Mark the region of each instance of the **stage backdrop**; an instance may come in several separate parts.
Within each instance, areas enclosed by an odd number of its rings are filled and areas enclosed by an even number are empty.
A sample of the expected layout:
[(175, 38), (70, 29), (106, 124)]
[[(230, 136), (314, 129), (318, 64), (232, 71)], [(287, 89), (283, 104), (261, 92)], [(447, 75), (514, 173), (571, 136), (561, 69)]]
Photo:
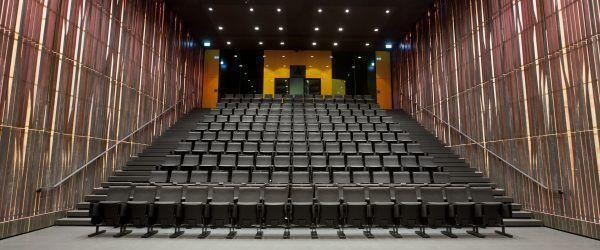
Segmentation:
[[(202, 73), (202, 52), (189, 37), (180, 20), (167, 11), (164, 2), (157, 0), (5, 0), (0, 2), (0, 178), (0, 238), (26, 232), (50, 225), (103, 181), (116, 169), (122, 166), (130, 156), (140, 151), (181, 115), (199, 104), (199, 89)], [(106, 149), (180, 100), (175, 109), (56, 189), (48, 192), (36, 192), (37, 188), (52, 185)]]
[[(547, 226), (600, 239), (600, 139), (599, 135), (600, 105), (598, 78), (600, 71), (600, 5), (597, 1), (581, 0), (438, 0), (434, 7), (394, 49), (394, 106), (415, 114), (420, 122), (464, 157), (475, 167), (489, 175), (494, 181), (527, 210), (533, 211)], [(546, 189), (527, 179), (421, 109), (427, 109), (514, 164), (520, 169), (551, 189)]]

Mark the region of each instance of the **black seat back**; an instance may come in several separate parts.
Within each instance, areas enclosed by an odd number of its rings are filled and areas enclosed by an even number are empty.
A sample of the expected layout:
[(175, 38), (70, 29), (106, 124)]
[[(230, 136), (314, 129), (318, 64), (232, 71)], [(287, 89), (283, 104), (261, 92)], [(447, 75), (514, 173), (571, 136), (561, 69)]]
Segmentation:
[(179, 202), (182, 200), (183, 192), (183, 187), (181, 186), (162, 186), (160, 189), (159, 197), (159, 201), (164, 202)]
[(155, 201), (156, 195), (157, 187), (153, 186), (135, 186), (132, 200), (135, 201), (143, 201), (150, 202), (150, 203)]
[(444, 202), (443, 192), (441, 187), (422, 187), (420, 190), (421, 194), (421, 198), (422, 202)]
[(212, 202), (226, 203), (232, 203), (234, 200), (234, 188), (232, 187), (214, 187), (213, 190), (212, 198)]
[(186, 189), (185, 197), (185, 201), (188, 202), (200, 202), (204, 203), (208, 200), (209, 194), (209, 188), (206, 186), (188, 186)]
[(124, 202), (128, 201), (130, 197), (132, 188), (131, 186), (110, 186), (108, 189), (107, 196), (105, 200), (105, 201)]

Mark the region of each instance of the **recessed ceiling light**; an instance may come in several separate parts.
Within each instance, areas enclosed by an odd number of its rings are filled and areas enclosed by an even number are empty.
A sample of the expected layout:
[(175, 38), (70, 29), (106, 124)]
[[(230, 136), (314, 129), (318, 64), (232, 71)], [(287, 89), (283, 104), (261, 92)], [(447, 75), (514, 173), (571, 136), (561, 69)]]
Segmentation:
[(317, 44), (317, 42), (312, 42), (312, 46), (316, 46)]
[(390, 43), (388, 43), (385, 45), (386, 49), (391, 49), (392, 48), (392, 44)]
[(312, 58), (314, 58), (314, 55), (309, 56)]
[(259, 45), (263, 45), (263, 42), (261, 41), (258, 42)]
[(229, 41), (226, 42), (227, 45), (231, 45), (231, 42)]
[(275, 9), (278, 11), (276, 12), (281, 12), (283, 10), (280, 8)]
[(322, 9), (320, 7), (317, 11), (318, 13), (322, 13)]
[(333, 46), (338, 46), (338, 42), (333, 42)]
[(349, 9), (345, 9), (345, 13), (349, 13), (351, 11)]
[(319, 31), (320, 30), (319, 27), (315, 27), (314, 30), (315, 31)]
[(209, 12), (212, 12), (213, 10), (212, 6), (211, 8), (210, 6), (208, 9)]
[(339, 27), (338, 30), (340, 32), (341, 32), (345, 29), (343, 27)]
[(374, 28), (374, 32), (379, 32), (379, 28)]
[(279, 26), (278, 29), (279, 31), (283, 31), (284, 28), (281, 26)]
[(254, 10), (251, 6), (249, 9), (250, 12), (254, 12)]
[(210, 47), (211, 46), (211, 42), (209, 41), (204, 41), (203, 43), (204, 47)]
[(362, 57), (360, 56), (356, 57), (359, 59), (362, 59)]
[(365, 43), (365, 46), (368, 47), (370, 46), (370, 43)]
[(234, 55), (234, 58), (237, 58), (238, 56), (239, 55)]
[(260, 29), (260, 27), (258, 26), (254, 26), (254, 30), (257, 31), (261, 30)]
[(329, 66), (327, 65), (324, 67), (329, 68)]
[(282, 54), (282, 58), (285, 58), (287, 56), (283, 55)]
[(389, 9), (386, 9), (385, 13), (388, 14), (391, 12)]
[(286, 42), (282, 41), (281, 40), (280, 45), (284, 46), (282, 45), (285, 45), (285, 43)]
[(218, 26), (218, 30), (223, 30), (224, 29), (223, 26)]

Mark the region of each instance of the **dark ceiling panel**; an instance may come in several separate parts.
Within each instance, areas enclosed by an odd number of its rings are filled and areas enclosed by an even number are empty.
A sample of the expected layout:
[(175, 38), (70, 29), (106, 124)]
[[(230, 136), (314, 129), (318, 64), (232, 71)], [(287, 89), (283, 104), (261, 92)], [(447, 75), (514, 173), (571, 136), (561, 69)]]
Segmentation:
[[(396, 41), (413, 26), (415, 22), (421, 18), (432, 5), (433, 0), (330, 0), (326, 1), (308, 0), (245, 0), (166, 0), (167, 4), (181, 17), (194, 34), (197, 39), (204, 40), (210, 40), (214, 48), (223, 48), (228, 47), (226, 41), (232, 42), (229, 47), (243, 49), (328, 49), (349, 50), (382, 49), (386, 42), (392, 42)], [(371, 43), (370, 49), (365, 47), (364, 43)], [(261, 27), (258, 31), (254, 30), (255, 26)], [(333, 42), (338, 42), (338, 46), (334, 47)], [(282, 12), (277, 12), (277, 8), (281, 8)], [(350, 13), (345, 13), (345, 9), (349, 9)], [(219, 26), (223, 26), (223, 30), (218, 30)], [(315, 27), (319, 27), (319, 31), (314, 31)], [(374, 28), (379, 28), (379, 32), (375, 32)], [(313, 42), (317, 42), (317, 46), (312, 46)], [(263, 42), (262, 46), (258, 45), (259, 41)], [(391, 10), (388, 15), (385, 10)], [(342, 26), (343, 31), (337, 31)], [(321, 14), (316, 10), (322, 9)], [(249, 8), (255, 9), (252, 13)], [(283, 41), (285, 45), (279, 45)], [(282, 31), (277, 29), (283, 27)]]

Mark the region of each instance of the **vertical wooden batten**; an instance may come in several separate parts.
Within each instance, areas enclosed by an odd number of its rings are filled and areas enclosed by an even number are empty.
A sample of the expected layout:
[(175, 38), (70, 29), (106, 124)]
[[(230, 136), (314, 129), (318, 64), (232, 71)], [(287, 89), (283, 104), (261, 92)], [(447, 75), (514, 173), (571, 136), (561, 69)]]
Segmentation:
[[(401, 108), (413, 114), (421, 123), (469, 161), (471, 165), (486, 173), (511, 196), (551, 227), (595, 238), (600, 239), (600, 138), (598, 125), (600, 118), (598, 79), (600, 72), (600, 15), (600, 6), (595, 1), (579, 0), (566, 1), (554, 0), (489, 1), (485, 0), (438, 0), (433, 8), (400, 43), (393, 52), (393, 102), (395, 108)], [(551, 188), (545, 189), (524, 177), (422, 110), (416, 104), (426, 108), (515, 165), (522, 170)]]

